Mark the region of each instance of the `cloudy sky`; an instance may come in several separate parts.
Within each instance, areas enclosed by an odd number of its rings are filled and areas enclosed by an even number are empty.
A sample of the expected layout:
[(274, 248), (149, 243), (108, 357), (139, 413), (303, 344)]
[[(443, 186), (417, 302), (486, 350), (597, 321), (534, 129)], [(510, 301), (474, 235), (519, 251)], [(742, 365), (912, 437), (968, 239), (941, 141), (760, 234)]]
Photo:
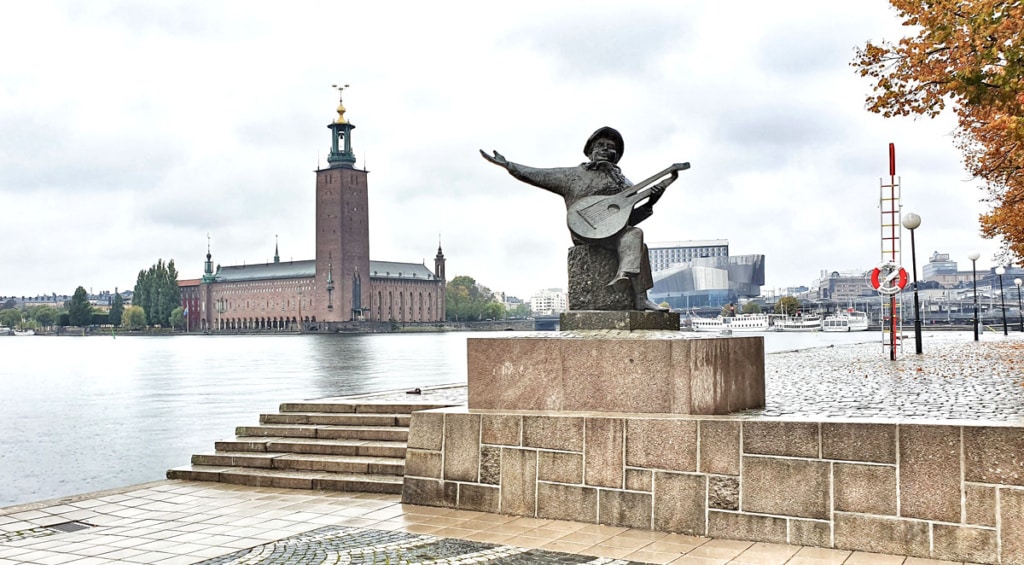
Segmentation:
[(138, 272), (160, 259), (174, 259), (183, 279), (201, 276), (209, 233), (215, 262), (225, 265), (271, 261), (277, 236), (283, 261), (314, 257), (314, 170), (325, 164), (337, 95), (331, 83), (350, 83), (345, 95), (358, 165), (369, 169), (371, 259), (431, 263), (441, 237), (450, 277), (461, 274), (524, 299), (539, 288), (564, 287), (568, 239), (560, 197), (518, 182), (479, 157), (477, 149), (498, 150), (511, 160), (535, 166), (569, 166), (583, 161), (582, 142), (599, 126), (612, 125), (625, 135), (624, 173), (636, 182), (677, 161), (691, 162), (643, 225), (648, 242), (728, 238), (732, 254), (766, 254), (766, 288), (812, 284), (823, 270), (866, 270), (880, 262), (879, 180), (888, 176), (888, 143), (895, 142), (905, 210), (920, 213), (919, 266), (937, 249), (969, 267), (968, 252), (981, 250), (980, 268), (989, 268), (998, 245), (977, 235), (982, 193), (965, 173), (952, 141), (953, 119), (883, 119), (862, 109), (870, 85), (849, 66), (856, 45), (905, 33), (886, 1), (586, 2), (251, 2), (15, 2), (0, 8), (0, 270), (0, 295), (71, 294), (78, 284), (94, 291), (132, 288)]

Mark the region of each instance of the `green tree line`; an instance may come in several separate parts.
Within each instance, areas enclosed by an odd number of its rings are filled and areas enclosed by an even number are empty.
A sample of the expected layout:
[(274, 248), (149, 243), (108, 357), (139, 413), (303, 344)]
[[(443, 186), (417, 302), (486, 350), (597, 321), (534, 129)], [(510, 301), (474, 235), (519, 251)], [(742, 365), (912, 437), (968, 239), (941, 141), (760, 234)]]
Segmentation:
[(165, 264), (161, 258), (147, 270), (142, 270), (138, 273), (137, 280), (134, 290), (133, 305), (141, 307), (145, 314), (147, 326), (156, 326), (171, 327), (171, 313), (181, 305), (181, 296), (177, 281), (178, 275), (172, 258)]
[(83, 286), (77, 287), (72, 297), (61, 306), (39, 305), (26, 308), (10, 308), (0, 309), (0, 325), (21, 329), (37, 329), (55, 326), (84, 326), (109, 324), (137, 329), (148, 326), (185, 327), (177, 272), (172, 258), (166, 263), (159, 259), (151, 268), (139, 271), (134, 291), (133, 305), (126, 307), (121, 293), (115, 293), (108, 312), (94, 308), (89, 301), (88, 293)]
[(25, 308), (9, 308), (0, 310), (0, 325), (20, 329), (31, 329), (36, 330), (56, 326), (84, 326), (109, 324), (120, 325), (123, 307), (123, 298), (117, 293), (114, 298), (109, 312), (94, 308), (89, 301), (88, 294), (84, 287), (78, 286), (71, 299), (58, 306), (52, 305), (36, 305)]
[(456, 322), (465, 322), (485, 320), (496, 320), (510, 318), (525, 318), (529, 316), (529, 309), (524, 303), (511, 310), (507, 310), (490, 289), (477, 283), (475, 279), (469, 276), (459, 275), (448, 281), (446, 288), (446, 320)]

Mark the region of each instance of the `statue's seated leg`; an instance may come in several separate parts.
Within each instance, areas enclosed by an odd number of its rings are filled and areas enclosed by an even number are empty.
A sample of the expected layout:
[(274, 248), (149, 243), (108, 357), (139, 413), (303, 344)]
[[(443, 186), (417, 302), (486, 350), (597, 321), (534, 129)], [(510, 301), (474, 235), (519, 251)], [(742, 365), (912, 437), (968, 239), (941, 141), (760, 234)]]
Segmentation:
[(632, 277), (627, 277), (624, 288), (609, 287), (608, 282), (616, 278), (618, 270), (618, 254), (616, 250), (593, 244), (580, 244), (568, 249), (568, 301), (570, 311), (589, 310), (635, 310), (635, 294), (632, 283)]

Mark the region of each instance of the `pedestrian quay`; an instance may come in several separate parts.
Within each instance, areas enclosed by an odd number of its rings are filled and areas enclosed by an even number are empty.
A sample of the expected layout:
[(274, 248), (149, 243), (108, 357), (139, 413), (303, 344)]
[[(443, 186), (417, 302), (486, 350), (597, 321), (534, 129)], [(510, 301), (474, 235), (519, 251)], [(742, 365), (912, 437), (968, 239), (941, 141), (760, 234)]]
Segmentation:
[[(1015, 533), (1024, 527), (1024, 451), (1024, 335), (985, 333), (977, 344), (970, 334), (925, 333), (925, 355), (913, 355), (912, 333), (897, 362), (890, 361), (876, 334), (866, 335), (864, 344), (768, 354), (766, 362), (767, 407), (736, 416), (738, 422), (762, 425), (816, 422), (818, 446), (824, 445), (822, 426), (870, 423), (927, 436), (932, 426), (960, 430), (955, 464), (960, 479), (952, 495), (944, 482), (900, 473), (900, 457), (918, 457), (922, 454), (894, 451), (895, 462), (827, 462), (828, 514), (866, 524), (856, 549), (836, 542), (829, 548), (794, 543), (794, 536), (771, 542), (733, 539), (753, 537), (746, 526), (707, 537), (592, 523), (403, 504), (400, 495), (273, 488), (209, 482), (167, 480), (0, 509), (0, 565), (23, 563), (92, 565), (101, 563), (224, 564), (329, 563), (378, 564), (417, 563), (568, 563), (617, 564), (650, 563), (705, 564), (853, 564), (1024, 563), (1024, 541)], [(980, 453), (984, 469), (999, 476), (971, 476), (969, 429), (992, 432), (1002, 441), (1001, 450)], [(886, 554), (892, 535), (870, 525), (887, 520), (896, 524), (911, 546), (948, 559)], [(759, 515), (756, 510), (750, 515), (770, 526), (781, 520), (822, 525), (832, 540), (841, 541), (840, 521), (817, 518), (808, 520)], [(423, 391), (422, 399), (456, 403), (464, 399), (464, 388)], [(817, 468), (822, 462), (799, 454), (780, 459)], [(906, 489), (914, 489), (925, 498), (896, 504)], [(409, 398), (402, 392), (376, 396), (376, 400), (400, 402)], [(933, 475), (941, 477), (948, 462), (940, 459), (932, 464)], [(914, 517), (950, 511), (954, 505), (954, 517)], [(746, 499), (737, 511), (718, 514), (744, 517)], [(844, 492), (843, 484), (865, 487), (862, 492)], [(898, 494), (885, 494), (890, 482)], [(851, 481), (838, 477), (841, 466)]]

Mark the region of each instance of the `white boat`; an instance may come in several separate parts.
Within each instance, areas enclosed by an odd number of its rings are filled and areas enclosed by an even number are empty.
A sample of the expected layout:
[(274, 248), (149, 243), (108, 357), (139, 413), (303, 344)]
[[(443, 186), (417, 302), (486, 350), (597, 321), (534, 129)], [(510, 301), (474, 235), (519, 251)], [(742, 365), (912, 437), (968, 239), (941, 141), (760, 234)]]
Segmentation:
[(714, 318), (704, 318), (693, 316), (690, 317), (690, 325), (695, 331), (712, 332), (720, 332), (725, 330), (729, 330), (733, 332), (763, 332), (769, 330), (769, 317), (765, 314), (744, 314), (734, 317), (726, 317), (718, 316)]
[(722, 317), (718, 316), (714, 318), (706, 318), (692, 315), (688, 317), (689, 325), (694, 331), (711, 332), (716, 332), (722, 330), (724, 326)]
[(30, 329), (26, 330), (14, 330), (13, 333), (14, 336), (34, 336), (35, 334), (34, 330)]
[(868, 329), (869, 319), (867, 313), (853, 310), (846, 311), (827, 316), (822, 323), (822, 331), (827, 332), (842, 332), (865, 331)]
[(789, 316), (775, 319), (773, 327), (778, 331), (789, 332), (798, 332), (819, 331), (822, 327), (822, 320), (820, 316), (816, 315), (809, 315), (805, 316)]

